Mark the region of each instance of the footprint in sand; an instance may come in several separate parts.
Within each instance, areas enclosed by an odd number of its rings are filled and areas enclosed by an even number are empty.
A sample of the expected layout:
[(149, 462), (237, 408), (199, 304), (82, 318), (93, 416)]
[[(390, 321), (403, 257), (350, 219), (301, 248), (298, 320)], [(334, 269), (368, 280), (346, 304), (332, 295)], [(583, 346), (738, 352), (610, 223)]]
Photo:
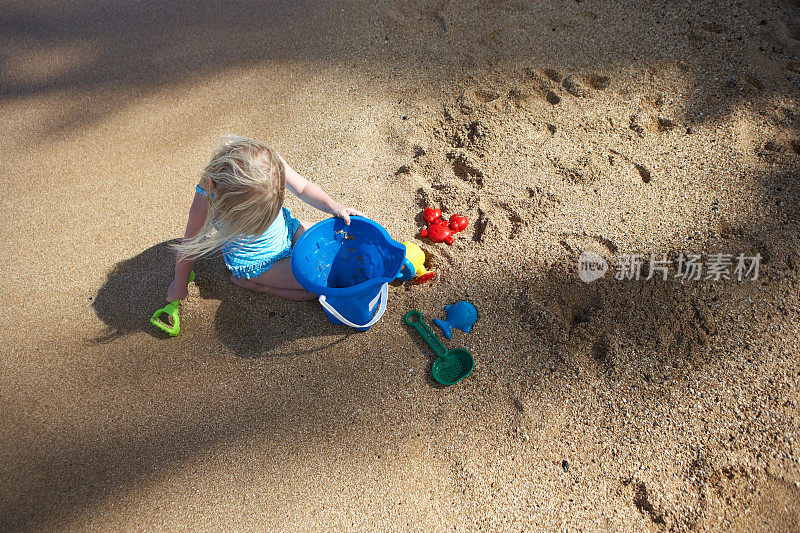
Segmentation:
[(646, 120), (644, 116), (637, 113), (630, 116), (629, 122), (629, 128), (633, 131), (637, 133), (640, 137), (644, 137), (645, 133)]
[(642, 164), (634, 163), (635, 168), (639, 174), (643, 182), (643, 183), (647, 184), (651, 182), (652, 176), (651, 172)]
[(663, 525), (665, 522), (663, 514), (656, 509), (651, 501), (651, 496), (646, 487), (644, 481), (637, 484), (633, 500), (633, 502), (642, 515), (648, 517), (653, 523)]
[(724, 33), (729, 30), (725, 25), (717, 23), (703, 23), (699, 26), (702, 31), (713, 34), (719, 35)]
[(586, 165), (574, 164), (570, 162), (565, 162), (560, 159), (552, 158), (550, 161), (557, 173), (563, 177), (568, 182), (572, 184), (583, 184), (593, 182), (593, 176), (586, 172)]
[(480, 188), (484, 186), (484, 173), (477, 159), (469, 153), (465, 151), (453, 151), (448, 154), (448, 158), (451, 159), (454, 175), (459, 178)]
[(786, 35), (791, 39), (796, 41), (800, 41), (800, 25), (793, 23), (787, 22), (784, 23)]
[(521, 211), (512, 206), (507, 202), (499, 202), (499, 207), (506, 211), (508, 220), (511, 225), (511, 230), (508, 239), (514, 239), (519, 234), (523, 227), (527, 227), (528, 223), (520, 214)]
[(597, 73), (589, 73), (585, 78), (586, 83), (592, 88), (596, 90), (603, 90), (607, 89), (610, 85), (611, 80), (609, 76), (602, 75)]
[(544, 95), (546, 101), (552, 105), (558, 105), (561, 101), (561, 97), (557, 95), (554, 91), (550, 90), (547, 90)]
[(476, 219), (473, 224), (473, 233), (472, 240), (475, 242), (481, 242), (490, 220), (481, 208), (477, 208), (478, 217)]
[(477, 98), (482, 101), (486, 103), (496, 100), (500, 97), (499, 93), (491, 90), (485, 89), (477, 89), (474, 93)]
[(607, 258), (609, 258), (618, 251), (618, 245), (612, 240), (601, 235), (597, 235), (572, 232), (574, 233), (564, 233), (560, 235), (559, 244), (567, 251), (577, 256), (584, 250), (592, 250)]
[[(431, 206), (431, 198), (429, 192), (423, 187), (421, 186), (416, 189), (416, 199), (417, 207), (421, 209)], [(420, 221), (422, 218), (420, 215)]]
[(785, 144), (776, 140), (767, 141), (764, 145), (764, 150), (776, 153), (785, 153), (787, 152), (795, 154), (800, 154), (800, 139), (794, 138), (786, 140)]
[(743, 77), (745, 81), (758, 91), (763, 91), (765, 88), (764, 84), (759, 78), (752, 74), (746, 73)]
[(602, 334), (593, 344), (591, 350), (591, 355), (595, 361), (607, 370), (613, 368), (614, 365), (611, 352), (612, 338), (607, 334)]
[(521, 91), (517, 89), (512, 89), (508, 91), (508, 99), (514, 103), (518, 107), (525, 107), (529, 103), (531, 99), (531, 95), (527, 93)]
[(602, 177), (604, 173), (606, 160), (597, 153), (588, 151), (584, 153), (570, 152), (563, 152), (546, 154), (546, 159), (550, 162), (555, 172), (559, 175), (567, 182), (573, 185), (586, 184), (591, 183)]
[(670, 119), (663, 117), (659, 117), (657, 120), (657, 127), (660, 132), (667, 132), (672, 130), (677, 126), (676, 122)]
[(539, 93), (546, 101), (552, 105), (557, 105), (561, 102), (561, 98), (553, 89), (553, 82), (560, 84), (563, 80), (563, 76), (559, 72), (554, 69), (548, 68), (540, 69), (526, 68), (524, 71), (525, 75), (533, 80), (535, 87), (535, 91)]
[(562, 84), (567, 91), (574, 96), (583, 98), (589, 96), (590, 92), (588, 88), (584, 84), (577, 76), (573, 75), (569, 75), (563, 80)]
[(541, 72), (548, 78), (553, 81), (557, 83), (561, 83), (563, 77), (560, 72), (554, 69), (550, 68), (544, 68)]
[[(570, 329), (574, 329), (583, 324), (589, 323), (594, 318), (600, 315), (605, 307), (605, 303), (603, 298), (599, 293), (590, 291), (585, 293), (583, 286), (576, 290), (581, 292), (571, 298), (572, 302), (571, 308), (568, 316), (571, 315), (569, 322)], [(605, 342), (605, 348), (602, 355), (606, 358), (610, 350), (610, 340)]]
[(542, 211), (546, 211), (555, 206), (563, 204), (562, 200), (552, 192), (543, 190), (540, 186), (530, 187), (530, 186), (526, 188), (529, 200), (534, 207)]
[(800, 62), (794, 61), (787, 63), (784, 67), (784, 69), (794, 74), (800, 74)]

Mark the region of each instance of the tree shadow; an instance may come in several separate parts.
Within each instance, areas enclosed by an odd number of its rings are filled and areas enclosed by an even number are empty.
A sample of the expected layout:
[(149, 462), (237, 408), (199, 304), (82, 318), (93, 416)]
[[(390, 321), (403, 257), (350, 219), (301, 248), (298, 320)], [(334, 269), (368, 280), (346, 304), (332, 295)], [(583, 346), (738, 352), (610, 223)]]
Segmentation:
[[(580, 280), (577, 270), (578, 249), (571, 250), (552, 267), (510, 271), (500, 278), (485, 270), (472, 272), (454, 265), (447, 278), (470, 278), (469, 294), (456, 286), (442, 285), (434, 300), (428, 292), (392, 290), (391, 304), (394, 309), (420, 308), (429, 320), (443, 302), (464, 298), (474, 301), (481, 316), (473, 332), (444, 343), (448, 346), (463, 346), (474, 354), (477, 368), (470, 377), (452, 388), (438, 387), (430, 377), (431, 350), (414, 331), (401, 324), (383, 330), (383, 334), (411, 335), (413, 350), (395, 354), (404, 368), (420, 352), (425, 356), (425, 384), (456, 403), (480, 390), (492, 389), (491, 400), (512, 402), (520, 382), (532, 387), (555, 380), (572, 390), (588, 376), (610, 392), (611, 399), (630, 394), (624, 411), (612, 405), (603, 411), (607, 421), (618, 422), (630, 411), (643, 418), (658, 415), (659, 399), (669, 401), (670, 390), (692, 373), (719, 364), (722, 358), (733, 356), (715, 349), (721, 337), (738, 334), (749, 325), (728, 322), (725, 311), (742, 285), (663, 280), (617, 281), (608, 276), (589, 285)], [(345, 385), (330, 385), (329, 376), (353, 380), (346, 358), (325, 357), (292, 368), (290, 383), (266, 382), (256, 373), (229, 395), (213, 396), (215, 379), (203, 379), (203, 370), (192, 387), (182, 393), (203, 404), (211, 402), (205, 410), (188, 417), (178, 398), (158, 397), (158, 419), (150, 422), (148, 411), (133, 407), (127, 427), (124, 423), (107, 440), (58, 443), (56, 452), (27, 459), (17, 466), (37, 473), (14, 483), (15, 490), (0, 510), (3, 526), (11, 529), (41, 526), (162, 475), (168, 475), (187, 461), (249, 433), (260, 432), (282, 442), (292, 438), (284, 405), (302, 405), (304, 431), (321, 431), (320, 442), (346, 435), (325, 429), (337, 425), (335, 415), (357, 403), (368, 412), (381, 412), (397, 397), (380, 392), (399, 388), (402, 381), (371, 373), (356, 395)], [(199, 261), (197, 268), (201, 297), (222, 299), (213, 327), (225, 345), (246, 358), (273, 349), (295, 337), (306, 343), (313, 337), (341, 333), (340, 327), (329, 325), (319, 309), (298, 310), (295, 302), (276, 302), (263, 312), (267, 300), (227, 284), (227, 273), (217, 260)], [(170, 278), (173, 256), (166, 243), (161, 243), (114, 267), (94, 306), (99, 316), (112, 330), (102, 341), (126, 343), (130, 333), (151, 329), (146, 321), (150, 307), (159, 301)], [(762, 281), (752, 282), (767, 303), (780, 296), (772, 279), (800, 263), (773, 250)], [(352, 334), (336, 340), (349, 351), (376, 351), (375, 338), (365, 334)], [(160, 391), (186, 370), (159, 363), (159, 373), (149, 385)], [(740, 241), (726, 244), (750, 245), (740, 251), (756, 253), (763, 244), (744, 229)], [(375, 417), (362, 428), (367, 435), (388, 423), (384, 417)], [(234, 375), (242, 374), (241, 366), (268, 362), (238, 359)], [(496, 345), (498, 336), (506, 339), (513, 336), (512, 350)], [(129, 393), (126, 382), (114, 385), (123, 400)], [(498, 381), (493, 368), (510, 375), (508, 383)], [(280, 328), (288, 329), (279, 342), (269, 338)], [(784, 245), (791, 247), (797, 235), (787, 233)], [(310, 315), (300, 326), (290, 317)], [(431, 431), (447, 432), (447, 422)], [(451, 416), (463, 417), (463, 412), (456, 408)], [(392, 340), (382, 339), (381, 346), (392, 345)], [(309, 351), (325, 350), (332, 343)], [(122, 310), (119, 301), (130, 302)], [(189, 351), (203, 350), (200, 344)]]
[[(737, 296), (738, 284), (680, 283), (674, 280), (618, 281), (607, 278), (586, 286), (576, 275), (577, 255), (568, 255), (563, 265), (507, 274), (501, 279), (452, 270), (448, 275), (471, 280), (477, 305), (492, 308), (503, 331), (515, 331), (521, 353), (481, 351), (478, 346), (495, 347), (492, 329), (478, 329), (465, 339), (476, 358), (477, 371), (457, 388), (503, 390), (486, 370), (490, 364), (507, 369), (512, 385), (521, 379), (543, 382), (559, 371), (573, 384), (576, 370), (586, 370), (610, 387), (623, 382), (651, 396), (667, 396), (671, 382), (713, 364), (720, 355), (713, 348), (722, 336), (738, 334), (752, 326), (731, 322), (724, 306), (746, 305), (747, 299)], [(90, 58), (60, 73), (51, 71), (46, 78), (6, 81), (0, 91), (3, 97), (21, 97), (62, 89), (90, 90), (111, 87), (143, 92), (195, 76), (270, 59), (314, 59), (341, 63), (337, 48), (318, 38), (316, 47), (283, 50), (271, 32), (288, 33), (302, 25), (292, 13), (308, 14), (309, 19), (338, 11), (339, 5), (239, 2), (232, 9), (273, 10), (278, 27), (264, 25), (262, 17), (230, 16), (227, 6), (189, 6), (147, 1), (134, 7), (117, 3), (69, 4), (49, 14), (11, 5), (1, 8), (0, 33), (3, 42), (27, 39), (35, 47), (56, 50), (75, 39), (96, 42)], [(55, 442), (52, 453), (37, 456), (24, 465), (36, 475), (15, 484), (23, 488), (3, 501), (1, 525), (10, 529), (35, 526), (152, 479), (157, 471), (180, 464), (253, 430), (272, 435), (285, 431), (283, 403), (314, 404), (307, 425), (325, 427), (338, 424), (330, 415), (357, 401), (376, 412), (387, 400), (369, 387), (356, 398), (341, 390), (332, 395), (320, 380), (295, 391), (271, 385), (259, 390), (258, 399), (274, 402), (255, 412), (244, 407), (253, 400), (246, 387), (212, 405), (213, 409), (187, 421), (184, 408), (162, 397), (150, 407), (166, 414), (147, 434), (138, 424), (146, 414), (144, 408), (99, 444), (86, 440)], [(557, 66), (563, 70), (612, 70), (626, 64), (635, 48), (619, 59), (619, 64), (599, 65), (591, 54), (576, 59), (569, 29), (535, 22), (536, 8), (513, 2), (491, 18), (453, 3), (450, 11), (413, 3), (405, 6), (397, 26), (400, 37), (408, 37), (409, 18), (422, 17), (420, 34), (409, 40), (416, 52), (395, 62), (398, 48), (371, 43), (365, 57), (395, 64), (401, 75), (414, 79), (426, 60), (444, 76), (474, 72), (476, 65)], [(341, 342), (350, 349), (369, 349), (363, 336), (329, 324), (315, 303), (299, 304), (253, 294), (229, 285), (223, 264), (216, 258), (197, 262), (200, 297), (221, 300), (211, 325), (219, 341), (242, 358), (319, 352)], [(109, 330), (95, 340), (97, 344), (124, 342), (138, 332), (169, 342), (147, 320), (162, 303), (175, 260), (166, 241), (114, 266), (92, 305)], [(767, 304), (781, 305), (774, 278), (795, 276), (800, 262), (797, 252), (797, 173), (790, 171), (752, 176), (756, 186), (763, 189), (762, 202), (778, 209), (775, 221), (769, 211), (760, 219), (721, 223), (720, 229), (730, 242), (716, 243), (721, 247), (740, 243), (744, 248), (731, 251), (760, 252), (765, 258), (765, 279), (752, 287)], [(732, 85), (700, 44), (685, 56), (701, 63), (689, 71), (704, 96), (721, 87), (718, 97), (690, 102), (687, 113), (709, 119), (708, 105), (721, 114), (742, 103), (794, 90), (782, 80), (764, 82), (763, 76), (745, 73)], [(569, 2), (577, 17), (567, 23), (607, 27), (606, 46), (618, 46), (608, 34), (630, 35), (630, 23), (615, 15), (601, 22), (591, 16), (595, 7)], [(650, 19), (636, 22), (652, 31), (640, 32), (636, 46), (653, 47), (670, 37), (675, 25), (655, 24), (659, 9), (654, 9)], [(90, 105), (63, 119), (66, 130), (103, 116)], [(436, 51), (437, 42), (464, 39), (464, 55), (455, 59)], [(154, 376), (153, 389), (171, 390), (180, 372), (164, 370), (165, 376)], [(203, 404), (211, 378), (200, 373), (193, 397)], [(721, 39), (717, 27), (696, 29), (699, 44)], [(699, 21), (710, 4), (688, 3), (686, 16)], [(342, 361), (321, 361), (319, 370), (335, 375)], [(376, 36), (366, 31), (351, 45), (357, 50)], [(296, 339), (319, 347), (281, 350)], [(16, 58), (0, 50), (0, 66), (4, 71)], [(411, 297), (393, 295), (393, 306), (411, 306)], [(420, 340), (413, 341), (427, 358), (426, 369), (430, 369), (430, 349)], [(189, 336), (194, 312), (186, 305), (185, 336)], [(761, 15), (740, 7), (748, 24)], [(534, 54), (529, 43), (551, 42)], [(769, 50), (767, 55), (789, 59), (790, 49), (782, 54)], [(241, 365), (269, 362), (236, 360)], [(187, 351), (202, 354), (201, 346)], [(522, 23), (508, 25), (517, 16)], [(204, 39), (210, 32), (219, 39)]]
[[(135, 97), (164, 86), (229, 69), (271, 62), (313, 62), (320, 65), (379, 71), (412, 83), (462, 80), (474, 77), (491, 78), (492, 70), (507, 78), (508, 72), (528, 68), (554, 73), (557, 89), (582, 93), (597, 88), (615, 90), (615, 77), (632, 77), (632, 69), (645, 72), (648, 77), (678, 76), (694, 89), (682, 103), (668, 101), (654, 89), (649, 104), (655, 107), (683, 106), (684, 121), (696, 123), (720, 119), (739, 107), (777, 95), (796, 94), (800, 83), (800, 29), (794, 17), (799, 6), (766, 7), (753, 0), (746, 5), (662, 4), (651, 10), (636, 10), (634, 21), (627, 6), (570, 2), (564, 3), (562, 16), (552, 22), (552, 5), (516, 2), (506, 5), (477, 1), (466, 6), (425, 1), (405, 2), (383, 10), (372, 7), (364, 9), (345, 3), (239, 0), (227, 3), (201, 2), (190, 6), (149, 0), (133, 4), (103, 1), (49, 6), (46, 11), (16, 2), (0, 7), (0, 41), (9, 44), (0, 53), (0, 67), (6, 74), (0, 93), (5, 98), (21, 97), (65, 89), (84, 92), (112, 88)], [(43, 134), (66, 134), (74, 127), (101, 119), (116, 103), (92, 98), (52, 119)]]
[[(732, 184), (730, 191), (719, 191), (721, 203), (737, 211), (729, 214), (725, 207), (713, 207), (706, 235), (694, 242), (676, 242), (666, 249), (634, 251), (644, 260), (637, 279), (616, 279), (614, 269), (622, 253), (613, 243), (614, 233), (606, 234), (610, 239), (599, 239), (593, 235), (578, 235), (572, 245), (561, 238), (562, 256), (543, 263), (533, 257), (506, 276), (507, 283), (499, 284), (481, 271), (459, 273), (458, 277), (470, 279), (476, 294), (491, 302), (495, 315), (512, 317), (507, 324), (499, 324), (500, 330), (509, 331), (521, 323), (532, 339), (526, 357), (507, 357), (502, 359), (514, 375), (528, 375), (532, 368), (563, 371), (572, 376), (587, 372), (610, 385), (626, 384), (660, 394), (673, 384), (737, 356), (728, 340), (762, 335), (758, 314), (774, 309), (785, 318), (796, 304), (798, 280), (800, 276), (800, 179), (793, 169), (797, 161), (790, 161), (785, 169), (760, 172), (752, 171), (742, 175), (742, 183)], [(730, 254), (729, 279), (709, 279), (705, 269), (699, 280), (676, 277), (678, 255), (698, 253), (707, 267), (711, 254)], [(581, 280), (578, 271), (580, 253), (587, 250), (600, 254), (609, 264), (609, 271), (601, 278), (588, 284)], [(760, 260), (756, 279), (747, 275), (738, 281), (734, 272), (737, 254)], [(666, 279), (656, 270), (648, 280), (650, 253), (660, 260), (665, 254), (670, 265)], [(487, 239), (497, 238), (499, 229), (490, 223)], [(743, 321), (742, 316), (755, 312), (751, 322)], [(526, 246), (517, 236), (517, 246)]]
[[(363, 371), (351, 357), (302, 358), (289, 361), (287, 357), (320, 353), (340, 344), (357, 353), (368, 351), (366, 334), (329, 322), (316, 302), (292, 302), (243, 290), (228, 282), (229, 272), (218, 256), (197, 261), (194, 271), (201, 299), (220, 299), (213, 323), (201, 327), (189, 302), (184, 308), (187, 318), (180, 338), (168, 338), (147, 321), (153, 309), (162, 305), (165, 291), (172, 278), (175, 240), (160, 243), (114, 266), (92, 302), (98, 317), (107, 325), (108, 331), (88, 344), (86, 351), (114, 355), (111, 366), (92, 370), (95, 379), (113, 389), (113, 396), (94, 411), (97, 417), (109, 417), (100, 434), (81, 434), (75, 439), (61, 435), (48, 446), (9, 451), (13, 466), (6, 480), (12, 487), (0, 500), (0, 530), (40, 529), (118, 493), (150, 482), (214, 448), (258, 432), (283, 446), (297, 445), (295, 434), (330, 444), (333, 438), (345, 440), (348, 449), (370, 447), (350, 435), (352, 422), (339, 424), (340, 417), (350, 415), (354, 401), (369, 413), (385, 412), (385, 377)], [(211, 362), (202, 358), (206, 347), (218, 341), (237, 355), (237, 359), (216, 358)], [(266, 378), (259, 373), (264, 369), (283, 368), (285, 362), (292, 371)], [(218, 383), (221, 375), (235, 390), (219, 396)], [(367, 386), (353, 390), (346, 378), (366, 380)], [(156, 392), (141, 404), (143, 387)], [(211, 331), (217, 336), (209, 340), (197, 339)], [(210, 374), (205, 365), (210, 363), (216, 368)], [(376, 427), (383, 427), (385, 420), (375, 420)], [(181, 385), (189, 374), (191, 385)]]
[(703, 368), (708, 361), (709, 346), (719, 330), (714, 311), (718, 298), (714, 284), (675, 280), (674, 271), (666, 281), (657, 275), (648, 281), (646, 264), (642, 269), (640, 279), (617, 280), (611, 271), (603, 278), (588, 284), (580, 280), (577, 270), (578, 254), (551, 268), (543, 277), (524, 284), (516, 303), (517, 311), (537, 337), (546, 339), (550, 348), (559, 347), (558, 354), (568, 354), (566, 358), (555, 362), (575, 369), (586, 368), (609, 382), (627, 382), (640, 385), (651, 382), (662, 383), (680, 373)]
[[(327, 446), (334, 435), (348, 443), (348, 432), (330, 429), (341, 414), (346, 413), (354, 401), (377, 411), (385, 409), (378, 387), (368, 387), (353, 391), (325, 380), (326, 376), (340, 376), (352, 372), (347, 361), (329, 359), (324, 366), (327, 374), (302, 370), (309, 365), (298, 364), (298, 371), (272, 379), (258, 375), (263, 365), (252, 366), (257, 362), (237, 360), (218, 365), (213, 377), (204, 369), (196, 373), (175, 362), (169, 350), (155, 350), (149, 354), (154, 363), (152, 375), (147, 378), (147, 386), (157, 392), (144, 401), (133, 389), (138, 389), (141, 376), (127, 378), (115, 384), (113, 396), (94, 411), (96, 416), (109, 418), (97, 432), (80, 433), (75, 437), (59, 435), (49, 443), (30, 450), (13, 450), (7, 455), (14, 458), (14, 468), (4, 472), (5, 491), (0, 501), (0, 529), (7, 531), (50, 528), (120, 493), (142, 487), (172, 475), (184, 465), (213, 450), (258, 434), (277, 449), (294, 446), (301, 433), (306, 442), (320, 441)], [(220, 397), (217, 384), (221, 376), (236, 390)], [(126, 350), (126, 339), (119, 351), (140, 360), (141, 349)], [(192, 368), (199, 369), (203, 350), (194, 348)], [(287, 401), (303, 413), (301, 422), (285, 408)], [(361, 441), (347, 444), (349, 449), (363, 448), (368, 445)], [(191, 385), (179, 385), (190, 375)]]
[[(197, 72), (211, 72), (216, 69), (257, 62), (265, 58), (289, 59), (293, 50), (275, 45), (274, 38), (300, 26), (298, 14), (313, 16), (318, 10), (313, 2), (298, 2), (237, 0), (231, 5), (224, 6), (213, 2), (203, 2), (189, 6), (152, 0), (123, 5), (116, 2), (82, 2), (71, 5), (50, 5), (46, 11), (22, 4), (7, 4), (0, 9), (0, 31), (3, 41), (36, 43), (37, 48), (57, 52), (70, 43), (90, 43), (83, 59), (35, 78), (5, 81), (0, 92), (5, 97), (19, 96), (66, 88), (85, 90), (108, 86), (143, 88), (171, 83)], [(10, 66), (16, 62), (8, 48), (0, 56), (0, 64)]]

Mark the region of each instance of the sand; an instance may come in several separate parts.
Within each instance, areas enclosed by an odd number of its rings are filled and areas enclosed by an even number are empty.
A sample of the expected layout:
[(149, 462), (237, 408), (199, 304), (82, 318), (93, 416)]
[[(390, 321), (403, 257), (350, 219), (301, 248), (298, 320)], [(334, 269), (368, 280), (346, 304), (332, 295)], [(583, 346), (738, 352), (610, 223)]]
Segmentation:
[[(242, 2), (190, 4), (93, 2), (6, 2), (0, 9), (0, 202), (2, 206), (0, 352), (0, 530), (499, 530), (674, 530), (791, 531), (800, 529), (800, 373), (798, 277), (800, 270), (800, 7), (792, 1), (661, 2)], [(182, 313), (182, 334), (168, 339), (149, 326), (148, 316), (162, 304), (174, 259), (167, 245), (181, 235), (195, 182), (215, 139), (230, 131), (271, 143), (301, 173), (380, 222), (399, 240), (415, 239), (427, 204), (468, 216), (471, 225), (449, 246), (417, 239), (440, 277), (433, 284), (392, 286), (386, 316), (365, 334), (329, 324), (317, 303), (290, 303), (232, 287), (219, 257), (202, 260)], [(624, 254), (761, 254), (759, 280), (615, 280), (611, 274), (588, 285), (579, 279), (578, 256), (589, 249), (613, 264)], [(431, 352), (401, 320), (414, 307), (430, 321), (460, 298), (475, 302), (481, 318), (469, 335), (456, 331), (448, 347), (466, 347), (476, 356), (474, 374), (454, 387), (440, 388), (429, 376)], [(315, 221), (323, 215), (289, 197), (294, 214)]]

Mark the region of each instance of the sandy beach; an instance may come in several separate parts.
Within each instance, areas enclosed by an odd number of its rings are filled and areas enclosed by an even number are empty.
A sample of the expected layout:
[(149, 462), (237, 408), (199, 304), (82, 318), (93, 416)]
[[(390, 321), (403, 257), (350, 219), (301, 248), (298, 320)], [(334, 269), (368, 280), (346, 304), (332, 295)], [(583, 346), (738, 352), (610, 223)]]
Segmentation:
[[(794, 1), (601, 2), (597, 0), (296, 2), (10, 1), (0, 4), (0, 206), (0, 303), (0, 531), (799, 531), (800, 518), (800, 4)], [(175, 261), (169, 245), (182, 235), (195, 186), (215, 140), (228, 133), (251, 136), (274, 147), (301, 174), (382, 224), (396, 240), (420, 244), (438, 278), (426, 284), (393, 283), (385, 317), (363, 334), (328, 322), (318, 302), (290, 302), (235, 288), (220, 257), (201, 258), (181, 313), (181, 334), (171, 339), (151, 326), (149, 316), (163, 304)], [(445, 346), (467, 348), (476, 358), (472, 376), (444, 388), (430, 378), (432, 352), (401, 318), (415, 308), (429, 321), (444, 317), (444, 306), (463, 299), (473, 301), (481, 316), (470, 334), (456, 331)], [(417, 238), (425, 206), (465, 215), (471, 223), (449, 246)], [(680, 254), (729, 260), (727, 276), (680, 277), (677, 267)], [(610, 265), (602, 279), (582, 282), (578, 259), (587, 251)], [(297, 217), (317, 222), (325, 216), (287, 193), (286, 204)], [(615, 279), (622, 260), (643, 257), (639, 279)], [(758, 274), (735, 275), (739, 255), (760, 260)], [(649, 264), (651, 256), (669, 263), (665, 278)]]

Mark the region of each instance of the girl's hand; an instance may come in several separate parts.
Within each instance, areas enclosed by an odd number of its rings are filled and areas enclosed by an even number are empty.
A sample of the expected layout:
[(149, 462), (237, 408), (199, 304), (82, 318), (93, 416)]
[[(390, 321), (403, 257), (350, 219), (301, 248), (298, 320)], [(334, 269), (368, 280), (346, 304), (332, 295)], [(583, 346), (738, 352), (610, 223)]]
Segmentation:
[(348, 226), (350, 223), (350, 215), (360, 216), (364, 217), (365, 215), (361, 212), (357, 210), (339, 203), (333, 203), (330, 208), (332, 212), (335, 216), (343, 219)]
[(173, 281), (170, 285), (168, 289), (166, 300), (169, 302), (176, 300), (185, 300), (188, 296), (188, 284), (180, 284), (176, 282), (178, 281)]

